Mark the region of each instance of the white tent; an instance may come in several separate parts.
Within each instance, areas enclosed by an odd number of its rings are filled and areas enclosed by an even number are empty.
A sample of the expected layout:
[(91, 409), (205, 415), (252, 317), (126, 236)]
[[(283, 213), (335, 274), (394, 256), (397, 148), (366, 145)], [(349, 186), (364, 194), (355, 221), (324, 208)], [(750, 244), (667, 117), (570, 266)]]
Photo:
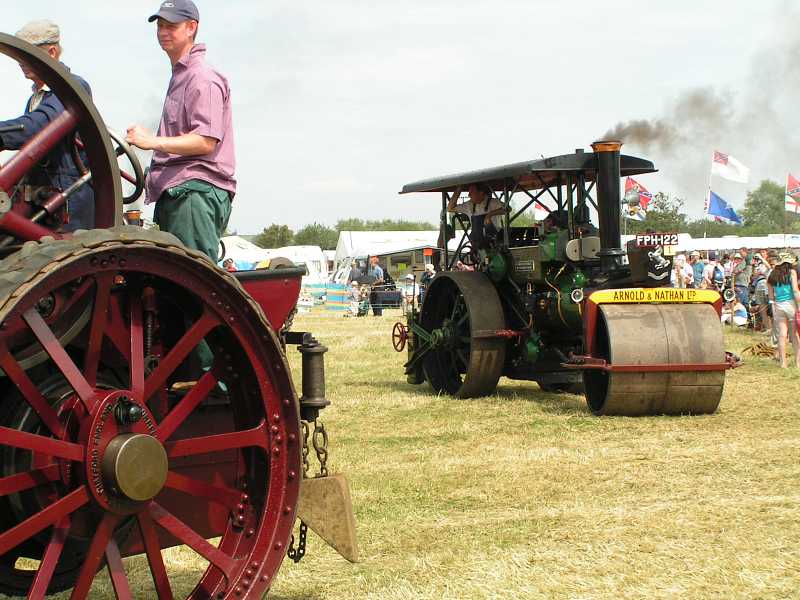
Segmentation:
[(327, 282), (329, 276), (327, 262), (325, 255), (319, 246), (289, 246), (270, 250), (273, 256), (278, 256), (286, 258), (298, 265), (306, 265), (308, 274), (304, 279), (304, 284), (323, 284)]
[(401, 252), (413, 249), (429, 247), (436, 247), (439, 235), (438, 229), (431, 231), (344, 231), (340, 232), (335, 255), (335, 264), (339, 265), (341, 261), (349, 258), (373, 255), (383, 255)]
[(225, 258), (232, 258), (239, 270), (249, 270), (254, 268), (255, 264), (261, 261), (269, 259), (274, 256), (273, 251), (264, 249), (254, 244), (239, 236), (227, 236), (222, 238), (222, 242), (225, 248)]

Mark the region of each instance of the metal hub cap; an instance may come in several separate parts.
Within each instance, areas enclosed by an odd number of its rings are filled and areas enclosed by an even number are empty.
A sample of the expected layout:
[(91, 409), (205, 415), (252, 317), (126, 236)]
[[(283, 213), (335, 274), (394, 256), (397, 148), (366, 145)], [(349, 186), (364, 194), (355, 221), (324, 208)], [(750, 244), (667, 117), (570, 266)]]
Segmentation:
[(166, 482), (168, 471), (168, 461), (166, 452), (162, 444), (153, 436), (142, 434), (124, 434), (116, 437), (109, 443), (103, 457), (102, 469), (104, 478), (109, 486), (123, 496), (133, 501), (142, 502), (154, 498), (161, 490)]

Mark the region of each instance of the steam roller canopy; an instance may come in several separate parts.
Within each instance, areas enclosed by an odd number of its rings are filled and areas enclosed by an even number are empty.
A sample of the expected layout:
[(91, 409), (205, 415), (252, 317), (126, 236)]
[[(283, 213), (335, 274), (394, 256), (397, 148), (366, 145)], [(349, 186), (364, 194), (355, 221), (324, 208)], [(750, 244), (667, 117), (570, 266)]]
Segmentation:
[[(600, 306), (596, 335), (596, 356), (607, 360), (610, 365), (709, 364), (723, 363), (725, 359), (722, 331), (716, 311), (709, 304), (607, 304)], [(711, 414), (717, 409), (722, 395), (725, 372), (721, 371), (613, 372), (588, 370), (583, 373), (588, 406), (596, 415), (615, 415), (630, 416), (668, 414)]]

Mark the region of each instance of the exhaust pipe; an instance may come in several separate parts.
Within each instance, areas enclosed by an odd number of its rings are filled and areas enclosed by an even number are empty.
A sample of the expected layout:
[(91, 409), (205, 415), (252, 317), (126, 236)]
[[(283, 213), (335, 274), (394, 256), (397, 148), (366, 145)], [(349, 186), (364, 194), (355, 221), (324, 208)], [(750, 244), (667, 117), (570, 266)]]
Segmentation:
[(592, 144), (592, 148), (595, 153), (597, 164), (597, 173), (596, 177), (598, 212), (601, 248), (598, 254), (601, 260), (601, 268), (604, 273), (612, 274), (622, 269), (622, 258), (625, 253), (621, 246), (620, 219), (621, 221), (620, 159), (621, 141), (598, 141)]

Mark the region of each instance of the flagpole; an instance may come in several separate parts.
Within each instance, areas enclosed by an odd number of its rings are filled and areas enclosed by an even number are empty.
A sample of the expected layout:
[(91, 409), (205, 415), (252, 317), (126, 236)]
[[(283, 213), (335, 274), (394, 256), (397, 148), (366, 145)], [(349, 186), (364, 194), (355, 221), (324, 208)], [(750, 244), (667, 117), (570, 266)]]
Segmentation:
[(707, 193), (704, 206), (704, 239), (707, 235), (708, 211), (710, 202), (711, 188), (713, 173), (714, 156), (714, 152), (712, 149), (712, 159), (709, 172)]
[(786, 204), (788, 195), (788, 189), (789, 177), (787, 173), (786, 185), (785, 185), (784, 208), (784, 251), (788, 250), (787, 245), (787, 241), (788, 217), (786, 208)]

